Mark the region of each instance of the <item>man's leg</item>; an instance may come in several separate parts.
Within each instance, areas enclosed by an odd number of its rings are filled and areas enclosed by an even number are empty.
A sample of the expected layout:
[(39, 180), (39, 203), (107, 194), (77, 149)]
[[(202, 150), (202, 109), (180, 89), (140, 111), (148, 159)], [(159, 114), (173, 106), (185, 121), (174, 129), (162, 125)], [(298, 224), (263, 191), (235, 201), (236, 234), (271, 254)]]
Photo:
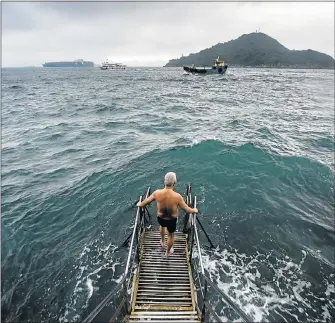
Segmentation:
[(165, 227), (160, 226), (160, 231), (161, 239), (160, 244), (161, 242), (162, 247), (164, 247), (165, 241)]
[(168, 232), (168, 238), (167, 245), (166, 256), (168, 256), (173, 253), (174, 249), (173, 251), (174, 235), (174, 233), (172, 233)]
[(168, 227), (167, 225), (168, 235), (168, 240), (167, 245), (166, 256), (170, 256), (174, 251), (173, 247), (174, 241), (174, 233), (176, 229), (177, 219), (175, 219), (170, 221)]

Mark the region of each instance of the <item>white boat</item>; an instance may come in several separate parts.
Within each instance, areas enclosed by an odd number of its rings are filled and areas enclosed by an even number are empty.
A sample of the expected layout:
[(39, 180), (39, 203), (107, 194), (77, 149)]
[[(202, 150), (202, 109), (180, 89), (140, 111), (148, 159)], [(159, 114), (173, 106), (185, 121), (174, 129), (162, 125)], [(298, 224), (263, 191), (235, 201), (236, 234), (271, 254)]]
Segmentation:
[(109, 59), (106, 59), (102, 64), (100, 68), (102, 70), (124, 70), (126, 69), (126, 65), (124, 65), (121, 63), (112, 63), (107, 60)]
[(225, 74), (226, 71), (228, 67), (228, 65), (225, 65), (223, 60), (220, 60), (219, 57), (215, 60), (215, 64), (211, 67), (195, 67), (194, 65), (190, 66), (184, 66), (183, 68), (185, 72), (195, 74), (193, 73), (202, 74)]

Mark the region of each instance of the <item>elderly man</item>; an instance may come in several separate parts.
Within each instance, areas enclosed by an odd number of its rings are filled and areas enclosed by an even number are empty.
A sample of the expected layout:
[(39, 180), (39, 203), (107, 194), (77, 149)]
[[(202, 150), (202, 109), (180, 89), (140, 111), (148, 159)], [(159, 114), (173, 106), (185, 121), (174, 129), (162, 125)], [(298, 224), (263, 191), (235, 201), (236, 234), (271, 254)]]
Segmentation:
[(167, 228), (168, 234), (168, 239), (166, 252), (166, 256), (170, 256), (173, 252), (174, 232), (176, 228), (178, 213), (178, 206), (180, 207), (188, 213), (198, 213), (198, 208), (189, 208), (184, 201), (181, 195), (173, 191), (175, 187), (177, 181), (175, 172), (170, 172), (165, 175), (164, 181), (165, 187), (154, 192), (147, 198), (141, 202), (136, 203), (138, 207), (143, 207), (154, 200), (156, 200), (157, 204), (157, 218), (160, 225), (161, 243), (162, 247), (164, 247), (165, 228)]

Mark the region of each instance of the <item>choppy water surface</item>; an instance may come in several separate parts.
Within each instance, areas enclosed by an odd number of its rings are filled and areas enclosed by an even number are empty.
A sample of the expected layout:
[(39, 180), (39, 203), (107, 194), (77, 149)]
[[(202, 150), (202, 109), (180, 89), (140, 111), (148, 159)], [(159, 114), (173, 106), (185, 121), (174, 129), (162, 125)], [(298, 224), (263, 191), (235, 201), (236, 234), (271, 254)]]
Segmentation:
[(2, 273), (2, 317), (4, 321), (43, 321), (80, 322), (118, 281), (124, 270), (127, 249), (118, 248), (127, 235), (135, 212), (133, 203), (146, 187), (160, 188), (166, 171), (176, 171), (178, 178), (177, 191), (184, 193), (186, 182), (191, 182), (202, 212), (202, 222), (217, 246), (215, 251), (202, 250), (206, 268), (211, 279), (257, 321), (330, 321), (335, 316), (334, 261), (334, 72), (313, 70), (230, 69), (225, 76), (201, 76), (183, 75), (181, 69), (133, 69), (117, 72), (90, 69), (3, 69), (2, 74)]

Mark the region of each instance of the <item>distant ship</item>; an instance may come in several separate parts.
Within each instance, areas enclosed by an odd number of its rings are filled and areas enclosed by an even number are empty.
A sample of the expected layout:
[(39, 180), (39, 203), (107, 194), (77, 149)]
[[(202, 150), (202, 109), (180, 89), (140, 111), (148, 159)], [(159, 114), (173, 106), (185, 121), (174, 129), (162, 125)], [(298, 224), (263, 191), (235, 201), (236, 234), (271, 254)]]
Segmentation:
[(108, 60), (108, 59), (103, 62), (101, 67), (99, 68), (102, 70), (125, 70), (127, 66), (121, 63), (110, 63)]
[(94, 67), (94, 63), (90, 61), (85, 61), (82, 59), (76, 59), (78, 60), (70, 61), (51, 62), (45, 62), (47, 63), (43, 64), (43, 67), (74, 67), (78, 68), (79, 67), (81, 68)]
[(226, 71), (228, 67), (229, 66), (225, 64), (224, 61), (219, 59), (219, 57), (215, 60), (215, 64), (211, 67), (195, 67), (194, 65), (190, 66), (184, 66), (183, 68), (186, 73), (190, 73), (195, 74), (193, 73), (204, 74), (225, 74)]

